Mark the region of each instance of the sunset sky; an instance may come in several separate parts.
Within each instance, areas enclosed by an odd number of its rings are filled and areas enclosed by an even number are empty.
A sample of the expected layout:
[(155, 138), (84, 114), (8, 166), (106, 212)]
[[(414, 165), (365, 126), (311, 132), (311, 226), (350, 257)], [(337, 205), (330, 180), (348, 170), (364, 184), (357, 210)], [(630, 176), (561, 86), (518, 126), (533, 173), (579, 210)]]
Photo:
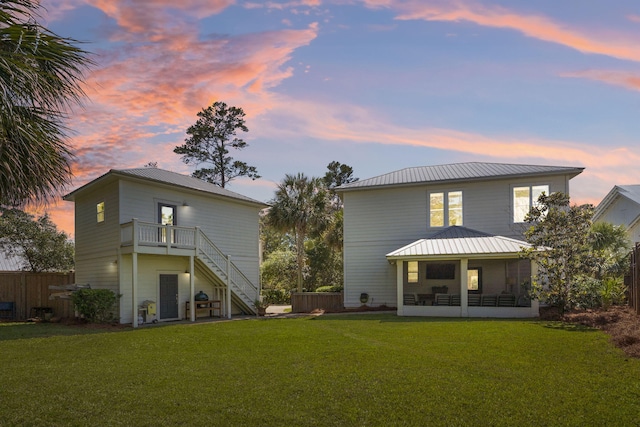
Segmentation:
[[(218, 100), (245, 109), (249, 132), (241, 135), (250, 146), (231, 155), (258, 168), (261, 180), (233, 180), (228, 189), (265, 202), (271, 199), (276, 185), (288, 172), (322, 176), (333, 159), (352, 166), (358, 178), (367, 178), (407, 167), (473, 161), (586, 167), (585, 172), (571, 181), (572, 201), (598, 203), (615, 184), (640, 184), (640, 3), (636, 0), (536, 0), (483, 1), (463, 0), (296, 0), (292, 1), (222, 0), (43, 0), (43, 24), (60, 35), (83, 41), (83, 48), (93, 53), (97, 65), (87, 77), (88, 98), (85, 108), (74, 111), (69, 125), (76, 154), (73, 189), (113, 169), (141, 167), (152, 160), (162, 168), (188, 174), (193, 171), (172, 150), (186, 139), (186, 129), (197, 120), (197, 112)], [(47, 208), (59, 227), (73, 235), (73, 203), (63, 202)]]

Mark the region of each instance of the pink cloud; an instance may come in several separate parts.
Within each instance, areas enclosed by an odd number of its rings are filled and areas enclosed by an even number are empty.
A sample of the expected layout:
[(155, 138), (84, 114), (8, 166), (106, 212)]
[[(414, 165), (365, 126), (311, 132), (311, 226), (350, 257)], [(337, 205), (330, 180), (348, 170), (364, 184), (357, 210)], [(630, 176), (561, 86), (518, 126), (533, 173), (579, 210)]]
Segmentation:
[(636, 73), (619, 71), (605, 70), (588, 70), (561, 74), (565, 77), (584, 78), (598, 81), (609, 84), (623, 87), (630, 90), (640, 91), (640, 74)]
[(573, 29), (564, 24), (556, 22), (549, 18), (541, 15), (521, 14), (500, 6), (487, 6), (473, 0), (437, 1), (363, 0), (367, 6), (373, 8), (388, 8), (397, 10), (399, 14), (397, 19), (404, 20), (416, 20), (457, 22), (464, 21), (487, 27), (508, 29), (518, 31), (529, 37), (566, 46), (584, 53), (605, 55), (621, 59), (640, 61), (640, 44), (635, 34), (611, 34), (599, 33), (597, 29)]
[(287, 129), (261, 128), (262, 133), (273, 138), (288, 138), (299, 135), (340, 143), (377, 144), (431, 148), (456, 153), (458, 158), (485, 161), (581, 166), (587, 168), (577, 181), (587, 183), (571, 189), (578, 202), (596, 202), (615, 184), (640, 184), (640, 153), (631, 147), (621, 146), (600, 147), (577, 142), (526, 137), (485, 135), (448, 129), (425, 127), (414, 129), (398, 126), (382, 119), (378, 113), (353, 105), (326, 105), (282, 99), (277, 108), (277, 114), (287, 116), (289, 125)]

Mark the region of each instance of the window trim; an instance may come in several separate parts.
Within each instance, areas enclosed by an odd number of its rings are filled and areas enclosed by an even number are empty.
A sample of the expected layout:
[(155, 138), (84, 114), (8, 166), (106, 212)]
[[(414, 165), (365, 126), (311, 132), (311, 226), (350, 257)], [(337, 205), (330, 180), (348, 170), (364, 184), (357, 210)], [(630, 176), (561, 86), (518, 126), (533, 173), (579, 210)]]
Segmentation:
[[(538, 184), (516, 185), (512, 185), (511, 190), (511, 220), (513, 224), (520, 224), (524, 223), (524, 216), (530, 211), (531, 207), (537, 205), (537, 197), (533, 198), (534, 191), (532, 190), (536, 187), (546, 187), (546, 191), (542, 191), (548, 195), (551, 193), (550, 184), (546, 183), (547, 184)], [(516, 210), (516, 189), (522, 189), (527, 188), (529, 193), (528, 196), (528, 204), (525, 215), (520, 219), (516, 217), (517, 208)]]
[(105, 204), (104, 200), (99, 202), (96, 205), (96, 220), (98, 224), (106, 222), (105, 221)]
[[(428, 206), (428, 228), (436, 228), (440, 229), (451, 226), (464, 226), (464, 191), (460, 189), (455, 190), (429, 191), (427, 200)], [(442, 195), (442, 225), (433, 225), (432, 220), (432, 212), (436, 212), (438, 210), (432, 209), (432, 195)], [(451, 194), (460, 193), (460, 224), (451, 224), (451, 213), (453, 209), (459, 209), (450, 207), (450, 202)]]

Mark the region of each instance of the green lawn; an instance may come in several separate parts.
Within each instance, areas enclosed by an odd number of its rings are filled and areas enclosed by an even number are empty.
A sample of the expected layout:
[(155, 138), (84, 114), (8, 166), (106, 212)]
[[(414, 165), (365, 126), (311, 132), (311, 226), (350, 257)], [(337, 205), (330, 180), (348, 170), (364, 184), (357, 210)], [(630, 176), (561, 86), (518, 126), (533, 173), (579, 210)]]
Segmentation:
[(381, 315), (357, 314), (290, 319), (248, 320), (189, 325), (182, 324), (112, 332), (88, 331), (57, 325), (0, 325), (1, 386), (0, 391), (0, 425), (104, 425), (151, 426), (174, 425), (233, 426), (429, 425), (556, 426), (631, 426), (640, 423), (640, 360), (630, 359), (610, 344), (606, 335), (592, 329), (538, 321), (420, 319)]

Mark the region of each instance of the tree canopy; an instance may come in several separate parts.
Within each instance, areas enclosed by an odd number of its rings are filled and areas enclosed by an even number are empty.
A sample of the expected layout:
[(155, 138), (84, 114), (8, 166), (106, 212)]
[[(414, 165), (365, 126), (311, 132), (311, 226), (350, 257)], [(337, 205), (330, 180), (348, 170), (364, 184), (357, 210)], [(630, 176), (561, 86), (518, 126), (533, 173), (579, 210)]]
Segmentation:
[(284, 232), (292, 232), (294, 236), (298, 268), (298, 277), (297, 281), (298, 291), (302, 293), (303, 285), (303, 272), (305, 265), (305, 240), (308, 235), (321, 233), (330, 221), (328, 209), (328, 194), (320, 178), (310, 178), (301, 173), (295, 175), (287, 175), (278, 186), (265, 221), (274, 229)]
[(74, 244), (70, 242), (66, 233), (57, 230), (56, 225), (52, 222), (47, 214), (37, 218), (32, 215), (17, 209), (4, 209), (0, 218), (0, 245), (5, 253), (23, 258), (23, 269), (34, 272), (65, 272), (74, 269)]
[(6, 206), (18, 206), (30, 202), (45, 201), (57, 195), (60, 188), (70, 183), (72, 153), (66, 142), (67, 130), (63, 123), (72, 107), (80, 105), (85, 95), (82, 88), (84, 74), (92, 64), (87, 52), (78, 47), (75, 40), (58, 36), (37, 23), (41, 6), (38, 0), (8, 0), (0, 2), (0, 204)]
[(249, 145), (236, 135), (238, 131), (249, 132), (245, 122), (245, 114), (242, 108), (230, 106), (223, 102), (214, 102), (213, 104), (197, 113), (198, 119), (194, 125), (190, 126), (187, 130), (188, 137), (183, 145), (175, 147), (174, 152), (182, 156), (183, 163), (209, 166), (194, 170), (192, 176), (225, 188), (230, 181), (239, 176), (245, 176), (253, 180), (260, 178), (255, 167), (241, 161), (235, 160), (229, 155), (229, 147), (240, 151)]

